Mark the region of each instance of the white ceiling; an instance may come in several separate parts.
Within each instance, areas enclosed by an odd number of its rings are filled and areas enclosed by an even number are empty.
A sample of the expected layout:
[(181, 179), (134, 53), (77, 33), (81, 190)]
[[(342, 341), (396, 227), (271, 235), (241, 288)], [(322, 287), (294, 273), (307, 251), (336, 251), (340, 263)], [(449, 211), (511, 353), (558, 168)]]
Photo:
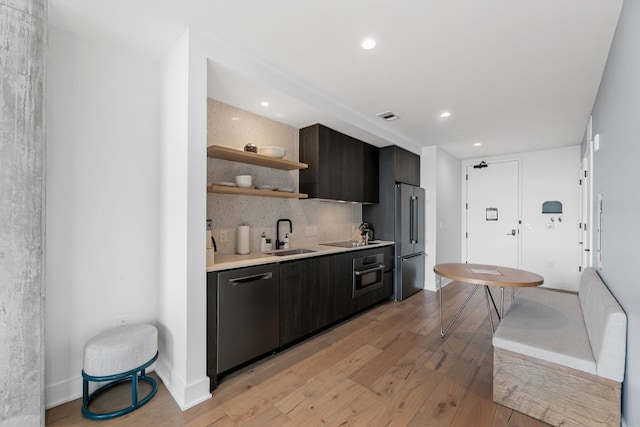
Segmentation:
[[(422, 146), (438, 145), (458, 158), (471, 158), (580, 144), (595, 98), (623, 0), (333, 0), (311, 1), (289, 0), (110, 0), (49, 0), (50, 24), (82, 36), (123, 46), (159, 60), (187, 28), (215, 44), (226, 47), (270, 72), (262, 74), (219, 62), (213, 53), (209, 63), (208, 96), (300, 128), (318, 121), (378, 146), (396, 144), (419, 153)], [(375, 115), (389, 109), (402, 118), (388, 123)], [(366, 52), (359, 45), (368, 36), (378, 41), (375, 49)], [(448, 120), (438, 117), (446, 109), (453, 114)], [(263, 99), (271, 102), (268, 108), (258, 105)], [(277, 84), (265, 74), (278, 75)], [(482, 147), (473, 147), (474, 142), (482, 142)]]

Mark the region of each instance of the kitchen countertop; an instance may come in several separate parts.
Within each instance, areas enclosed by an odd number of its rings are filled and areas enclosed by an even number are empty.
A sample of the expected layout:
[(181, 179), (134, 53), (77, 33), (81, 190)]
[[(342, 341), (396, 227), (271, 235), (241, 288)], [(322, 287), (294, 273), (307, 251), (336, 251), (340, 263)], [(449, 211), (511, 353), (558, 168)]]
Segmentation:
[(306, 245), (301, 248), (289, 248), (289, 250), (302, 249), (307, 249), (315, 251), (313, 252), (280, 256), (270, 255), (266, 253), (254, 252), (245, 255), (231, 254), (215, 254), (215, 264), (207, 266), (207, 272), (222, 271), (237, 268), (260, 265), (313, 257), (318, 256), (370, 249), (378, 247), (394, 245), (393, 241), (380, 241), (368, 245), (350, 248), (346, 248), (322, 245)]

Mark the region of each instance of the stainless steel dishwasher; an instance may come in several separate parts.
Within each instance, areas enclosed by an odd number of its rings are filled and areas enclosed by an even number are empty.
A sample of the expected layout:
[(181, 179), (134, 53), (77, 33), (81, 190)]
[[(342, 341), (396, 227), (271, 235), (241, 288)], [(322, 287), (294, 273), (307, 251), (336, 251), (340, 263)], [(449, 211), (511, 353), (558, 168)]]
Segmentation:
[(217, 373), (222, 373), (252, 359), (276, 349), (279, 343), (279, 272), (278, 263), (269, 265), (252, 267), (220, 272), (218, 276), (218, 317), (217, 334), (218, 344)]

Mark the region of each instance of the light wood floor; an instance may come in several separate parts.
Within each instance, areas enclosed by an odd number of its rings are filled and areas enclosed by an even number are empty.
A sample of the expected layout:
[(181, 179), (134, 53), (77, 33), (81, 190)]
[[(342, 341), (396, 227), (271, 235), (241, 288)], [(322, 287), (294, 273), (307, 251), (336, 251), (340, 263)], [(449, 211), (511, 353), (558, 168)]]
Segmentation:
[[(423, 291), (402, 302), (385, 303), (316, 337), (225, 379), (213, 393), (213, 398), (183, 413), (162, 384), (155, 398), (135, 412), (114, 420), (98, 422), (84, 419), (81, 414), (79, 399), (46, 411), (47, 426), (233, 426), (466, 426), (543, 426), (547, 425), (492, 402), (492, 346), (485, 301), (479, 289), (455, 325), (444, 339), (440, 338), (437, 293)], [(445, 288), (445, 320), (452, 315), (471, 290), (471, 286), (454, 282)]]

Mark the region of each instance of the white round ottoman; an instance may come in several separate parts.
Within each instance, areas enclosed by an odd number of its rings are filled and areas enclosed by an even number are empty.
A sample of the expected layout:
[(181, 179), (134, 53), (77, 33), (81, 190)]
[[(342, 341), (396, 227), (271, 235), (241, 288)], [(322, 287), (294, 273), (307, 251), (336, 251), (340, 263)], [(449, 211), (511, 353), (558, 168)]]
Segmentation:
[[(153, 325), (139, 324), (109, 329), (102, 332), (87, 342), (84, 349), (84, 358), (82, 375), (83, 379), (83, 391), (82, 414), (87, 418), (97, 420), (114, 418), (128, 413), (147, 403), (157, 393), (157, 383), (155, 379), (147, 376), (145, 370), (158, 358), (157, 345), (157, 330)], [(132, 404), (128, 407), (107, 413), (94, 413), (89, 410), (88, 406), (99, 394), (119, 384), (130, 381), (132, 386)], [(138, 380), (145, 381), (152, 385), (152, 390), (142, 399), (138, 400)], [(90, 394), (89, 393), (89, 382), (110, 382)]]

